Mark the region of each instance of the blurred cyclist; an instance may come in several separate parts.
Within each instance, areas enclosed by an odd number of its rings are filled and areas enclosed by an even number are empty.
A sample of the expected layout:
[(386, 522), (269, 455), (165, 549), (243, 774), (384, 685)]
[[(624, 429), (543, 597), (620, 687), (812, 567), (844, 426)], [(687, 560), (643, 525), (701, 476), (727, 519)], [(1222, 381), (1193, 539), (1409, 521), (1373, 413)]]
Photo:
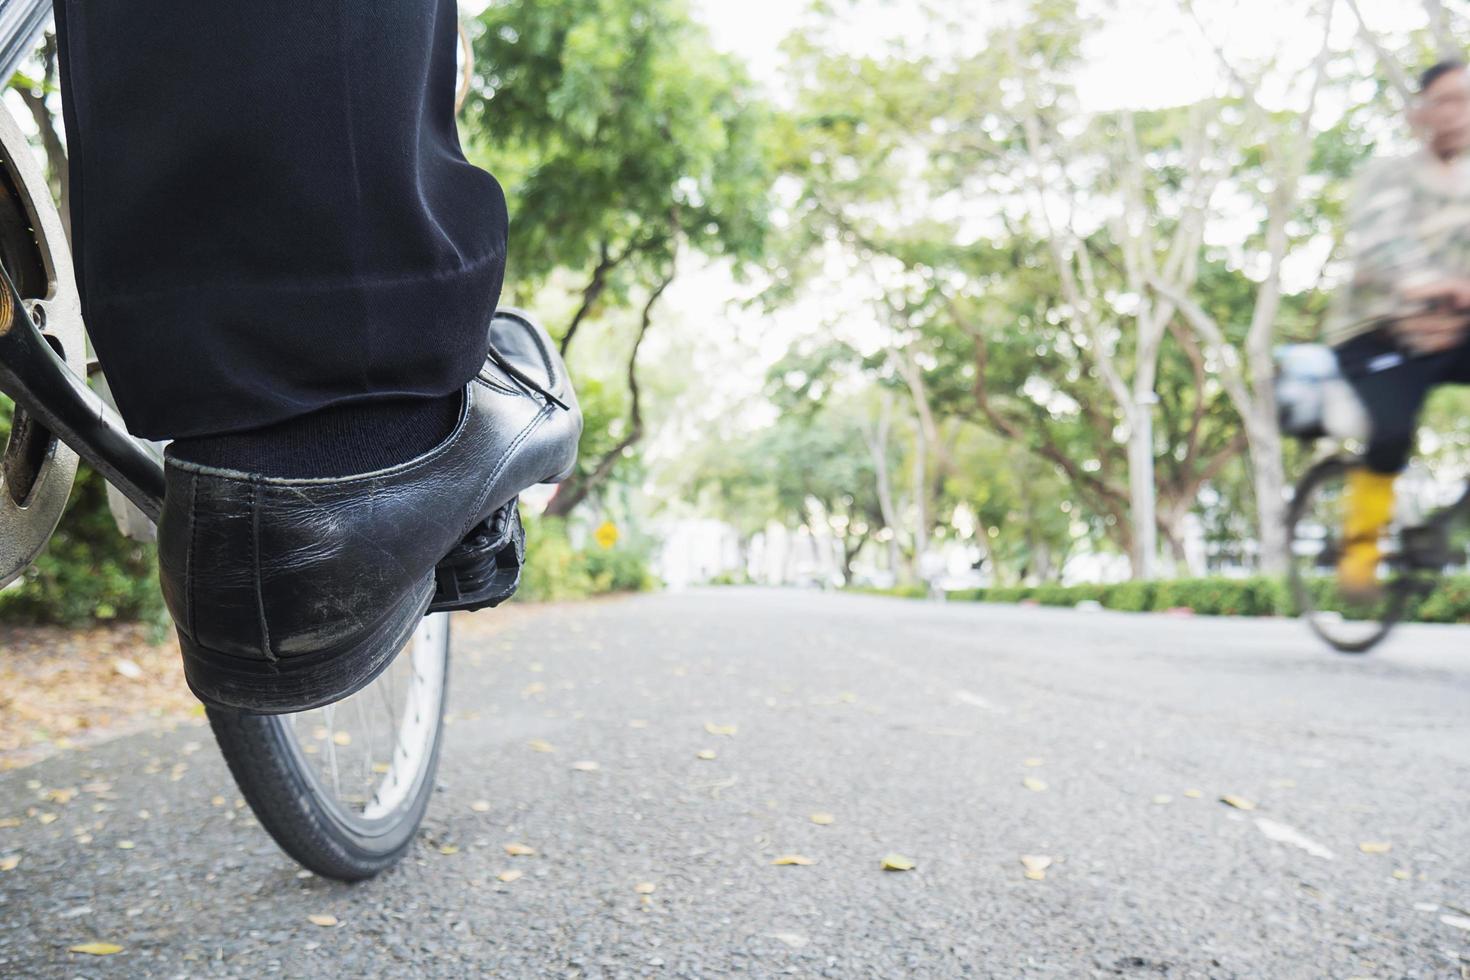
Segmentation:
[(1419, 413), (1430, 389), (1441, 383), (1470, 384), (1470, 170), (1470, 74), (1463, 61), (1445, 61), (1425, 71), (1408, 117), (1422, 148), (1409, 157), (1374, 162), (1359, 179), (1349, 220), (1349, 248), (1353, 271), (1351, 282), (1340, 294), (1327, 334), (1344, 372), (1364, 402), (1373, 425), (1364, 467), (1350, 475), (1344, 533), (1345, 547), (1337, 570), (1345, 592), (1366, 597), (1375, 593), (1380, 534), (1393, 515), (1395, 477), (1407, 466)]

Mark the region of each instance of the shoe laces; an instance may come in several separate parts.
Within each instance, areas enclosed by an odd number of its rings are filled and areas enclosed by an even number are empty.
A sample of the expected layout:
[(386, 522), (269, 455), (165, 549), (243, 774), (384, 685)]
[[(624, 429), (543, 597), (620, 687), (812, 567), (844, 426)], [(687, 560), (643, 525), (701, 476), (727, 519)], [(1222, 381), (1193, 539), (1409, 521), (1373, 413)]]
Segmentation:
[(503, 372), (524, 388), (541, 396), (564, 411), (570, 411), (570, 406), (534, 379), (517, 368), (492, 345), (488, 348), (488, 356)]

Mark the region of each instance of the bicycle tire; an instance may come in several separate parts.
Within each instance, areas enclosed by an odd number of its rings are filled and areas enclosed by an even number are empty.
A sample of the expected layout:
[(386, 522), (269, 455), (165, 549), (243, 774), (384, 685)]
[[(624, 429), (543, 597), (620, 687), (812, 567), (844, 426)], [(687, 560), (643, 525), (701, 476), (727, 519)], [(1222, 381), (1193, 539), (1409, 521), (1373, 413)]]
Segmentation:
[[(1339, 653), (1354, 655), (1366, 654), (1381, 643), (1403, 618), (1410, 592), (1405, 583), (1391, 583), (1387, 588), (1385, 614), (1378, 620), (1376, 629), (1359, 639), (1349, 640), (1331, 633), (1311, 613), (1316, 610), (1316, 601), (1301, 573), (1301, 566), (1293, 546), (1289, 570), (1290, 585), (1299, 618), (1304, 619), (1312, 632)], [(1313, 494), (1330, 480), (1343, 476), (1362, 463), (1353, 457), (1338, 455), (1322, 460), (1310, 468), (1296, 486), (1288, 513), (1287, 532), (1289, 548), (1298, 540), (1298, 526), (1305, 515)]]
[(441, 650), (443, 670), (433, 708), (431, 743), (414, 771), (412, 788), (390, 815), (369, 825), (353, 819), (334, 804), (295, 746), (289, 715), (255, 715), (208, 708), (207, 715), (218, 744), (237, 786), (259, 821), (283, 851), (307, 869), (323, 877), (346, 882), (368, 879), (397, 863), (413, 843), (433, 792), (444, 728), (443, 717), (447, 697), (450, 633), (447, 614), (443, 618)]

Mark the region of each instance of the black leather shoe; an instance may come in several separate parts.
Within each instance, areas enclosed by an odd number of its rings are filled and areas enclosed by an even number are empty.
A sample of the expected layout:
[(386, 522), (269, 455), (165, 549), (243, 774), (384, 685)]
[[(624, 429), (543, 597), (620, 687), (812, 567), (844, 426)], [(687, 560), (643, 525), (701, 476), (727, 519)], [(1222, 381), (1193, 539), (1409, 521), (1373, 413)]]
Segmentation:
[(339, 700), (371, 682), (403, 647), (427, 609), (476, 608), (506, 597), (501, 567), (519, 531), (513, 503), (520, 491), (537, 483), (561, 481), (574, 467), (582, 420), (562, 362), (544, 331), (518, 312), (497, 312), (489, 331), (490, 355), (481, 373), (466, 387), (460, 423), (444, 443), (419, 458), (391, 468), (340, 479), (277, 479), (167, 459), (167, 493), (158, 532), (162, 590), (177, 627), (188, 684), (210, 706), (260, 713), (298, 712)]

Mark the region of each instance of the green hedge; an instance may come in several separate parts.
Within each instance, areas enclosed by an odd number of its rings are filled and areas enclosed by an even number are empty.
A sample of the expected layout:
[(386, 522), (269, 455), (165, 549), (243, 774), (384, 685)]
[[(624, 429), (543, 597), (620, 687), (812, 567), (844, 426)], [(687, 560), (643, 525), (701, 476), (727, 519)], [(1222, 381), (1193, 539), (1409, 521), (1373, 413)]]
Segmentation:
[(8, 624), (47, 624), (79, 626), (101, 621), (140, 621), (164, 623), (166, 615), (157, 580), (156, 552), (153, 546), (130, 541), (120, 534), (108, 509), (104, 480), (83, 464), (64, 515), (47, 548), (17, 582), (0, 593), (0, 620)]
[(563, 520), (522, 515), (526, 529), (527, 560), (517, 598), (524, 601), (556, 601), (576, 599), (607, 593), (646, 591), (656, 587), (657, 582), (650, 569), (648, 549), (636, 543), (620, 543), (608, 550), (592, 542), (582, 549), (573, 548)]
[[(1071, 607), (1085, 601), (1096, 601), (1109, 610), (1132, 612), (1158, 612), (1185, 608), (1202, 615), (1237, 616), (1295, 615), (1296, 609), (1285, 580), (1265, 576), (1241, 579), (1187, 579), (1152, 582), (1128, 582), (1109, 585), (1006, 587), (949, 592), (948, 598), (953, 601), (972, 601), (1008, 604), (1031, 602), (1046, 606)], [(1406, 618), (1413, 621), (1440, 623), (1470, 623), (1470, 575), (1444, 578), (1431, 594), (1411, 604)], [(1317, 596), (1318, 606), (1327, 606), (1336, 594), (1331, 584), (1324, 581), (1322, 593)], [(907, 596), (905, 592), (888, 589), (887, 594)]]

